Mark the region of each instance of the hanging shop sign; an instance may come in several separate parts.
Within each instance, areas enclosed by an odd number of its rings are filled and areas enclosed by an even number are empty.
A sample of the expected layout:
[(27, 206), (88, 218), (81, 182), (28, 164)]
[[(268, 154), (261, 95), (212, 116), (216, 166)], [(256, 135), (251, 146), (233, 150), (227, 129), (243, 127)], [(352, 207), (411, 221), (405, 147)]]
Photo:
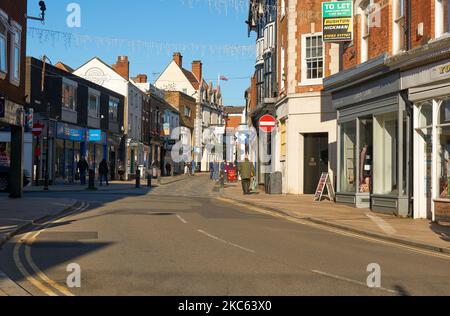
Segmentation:
[(323, 27), (323, 42), (334, 42), (353, 41), (353, 5), (352, 1), (336, 1), (334, 2), (323, 2), (322, 5)]

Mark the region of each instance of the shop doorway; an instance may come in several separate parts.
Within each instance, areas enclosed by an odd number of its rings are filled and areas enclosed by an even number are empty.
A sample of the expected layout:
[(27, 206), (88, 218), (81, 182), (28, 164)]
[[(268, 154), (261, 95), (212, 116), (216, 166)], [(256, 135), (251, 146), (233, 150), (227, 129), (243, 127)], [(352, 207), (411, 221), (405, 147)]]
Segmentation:
[(317, 133), (315, 134), (304, 134), (304, 194), (314, 194), (315, 192), (322, 173), (328, 172), (329, 153), (328, 144), (328, 133)]

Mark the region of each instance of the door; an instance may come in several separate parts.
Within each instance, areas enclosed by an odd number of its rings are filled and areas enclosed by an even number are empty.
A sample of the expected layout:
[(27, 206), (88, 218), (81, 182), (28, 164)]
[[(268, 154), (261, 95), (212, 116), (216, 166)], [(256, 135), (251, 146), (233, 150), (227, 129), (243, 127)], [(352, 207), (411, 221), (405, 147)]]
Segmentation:
[(320, 179), (321, 174), (328, 171), (329, 152), (328, 145), (328, 133), (318, 133), (316, 134), (304, 134), (304, 194), (314, 194)]

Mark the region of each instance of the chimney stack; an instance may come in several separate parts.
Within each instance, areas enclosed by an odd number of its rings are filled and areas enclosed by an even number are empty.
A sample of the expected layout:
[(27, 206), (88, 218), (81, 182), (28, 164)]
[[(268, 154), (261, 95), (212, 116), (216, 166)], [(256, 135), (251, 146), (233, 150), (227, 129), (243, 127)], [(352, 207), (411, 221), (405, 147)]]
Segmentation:
[(147, 75), (143, 74), (138, 74), (136, 78), (134, 78), (134, 81), (137, 83), (147, 83), (148, 79)]
[(196, 78), (199, 82), (202, 80), (202, 62), (200, 60), (196, 60), (192, 62), (192, 72)]
[(180, 52), (175, 52), (173, 55), (173, 59), (177, 65), (181, 68), (182, 68), (182, 63), (183, 57)]
[(124, 79), (129, 80), (129, 61), (127, 56), (119, 56), (117, 60), (116, 64), (112, 65), (112, 68), (124, 78)]

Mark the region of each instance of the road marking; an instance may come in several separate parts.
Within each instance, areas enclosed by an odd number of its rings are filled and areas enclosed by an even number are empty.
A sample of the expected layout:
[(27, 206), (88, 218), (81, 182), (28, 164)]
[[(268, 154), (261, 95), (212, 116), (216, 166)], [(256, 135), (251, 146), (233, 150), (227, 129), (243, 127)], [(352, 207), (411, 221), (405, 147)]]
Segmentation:
[[(37, 240), (38, 236), (53, 224), (57, 223), (66, 218), (77, 213), (81, 213), (89, 207), (89, 203), (83, 202), (80, 206), (68, 214), (64, 214), (41, 226), (42, 228), (37, 231), (27, 233), (14, 247), (14, 261), (21, 274), (33, 285), (48, 296), (58, 296), (50, 287), (58, 291), (67, 296), (74, 296), (74, 294), (51, 279), (40, 270), (33, 260), (31, 254), (31, 245)], [(20, 257), (20, 246), (25, 243), (25, 259), (38, 279), (30, 275), (22, 263)]]
[(18, 241), (14, 247), (13, 257), (17, 268), (27, 281), (37, 288), (42, 292), (48, 296), (57, 296), (57, 294), (47, 287), (41, 282), (36, 279), (30, 275), (23, 265), (20, 259), (19, 250), (22, 243), (22, 241)]
[(256, 253), (255, 251), (241, 246), (227, 241), (216, 236), (210, 234), (202, 230), (196, 230), (200, 233), (210, 238), (223, 243), (240, 249), (251, 253)]
[(256, 212), (268, 215), (268, 216), (280, 218), (285, 220), (327, 231), (349, 237), (372, 242), (378, 244), (382, 244), (404, 249), (417, 253), (447, 260), (450, 260), (450, 255), (436, 252), (431, 250), (424, 250), (416, 247), (404, 245), (399, 243), (392, 242), (385, 240), (378, 239), (374, 237), (364, 236), (360, 234), (350, 232), (335, 228), (330, 227), (323, 225), (317, 224), (310, 221), (296, 218), (276, 212), (272, 211), (268, 211), (258, 207), (250, 206), (246, 204), (230, 200), (220, 197), (215, 198), (220, 201), (252, 210)]
[(176, 215), (177, 217), (182, 223), (187, 224), (188, 222), (184, 219), (178, 214)]
[(396, 230), (389, 224), (381, 218), (377, 216), (367, 213), (366, 212), (366, 216), (376, 224), (382, 231), (388, 235), (394, 235), (396, 232)]
[(372, 288), (368, 287), (366, 283), (340, 276), (324, 272), (317, 270), (312, 270), (311, 272), (324, 276), (342, 281), (343, 281), (355, 284), (360, 285), (367, 288), (375, 290), (380, 290), (395, 294), (400, 294), (396, 291), (381, 287), (377, 288)]

